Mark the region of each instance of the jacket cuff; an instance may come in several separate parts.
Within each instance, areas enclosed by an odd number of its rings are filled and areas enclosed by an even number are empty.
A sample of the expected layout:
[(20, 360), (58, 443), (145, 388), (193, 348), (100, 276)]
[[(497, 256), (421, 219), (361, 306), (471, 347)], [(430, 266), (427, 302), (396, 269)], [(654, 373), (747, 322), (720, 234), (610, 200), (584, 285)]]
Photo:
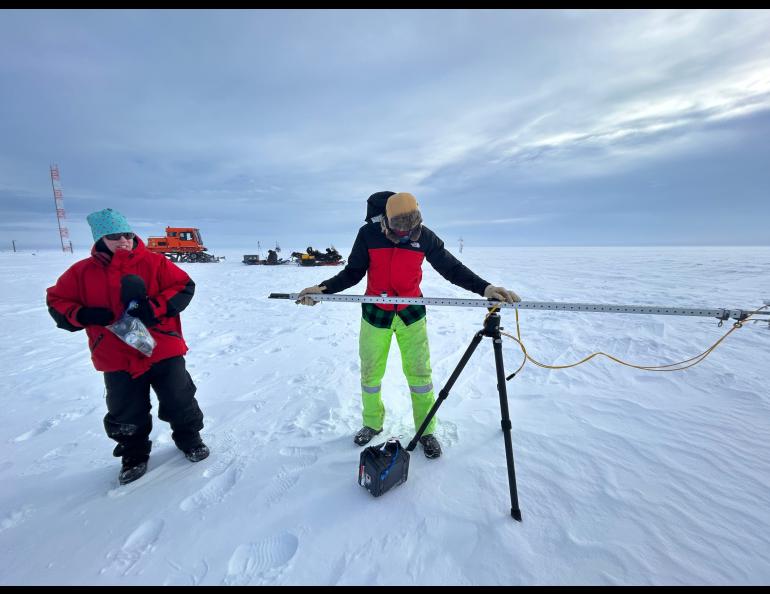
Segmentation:
[(78, 313), (84, 308), (84, 306), (80, 306), (75, 309), (70, 311), (66, 317), (68, 322), (74, 326), (78, 328), (85, 328), (85, 326), (78, 321), (77, 317)]
[(167, 311), (167, 305), (165, 302), (161, 303), (157, 298), (149, 298), (148, 301), (152, 310), (152, 313), (155, 318), (159, 320), (166, 315)]

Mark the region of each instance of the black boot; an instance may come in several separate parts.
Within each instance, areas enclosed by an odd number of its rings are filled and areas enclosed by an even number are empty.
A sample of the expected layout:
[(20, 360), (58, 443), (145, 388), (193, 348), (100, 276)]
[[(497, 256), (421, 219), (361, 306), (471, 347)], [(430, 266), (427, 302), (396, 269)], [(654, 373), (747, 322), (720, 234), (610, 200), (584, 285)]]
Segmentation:
[(373, 437), (381, 433), (383, 429), (376, 430), (367, 426), (365, 426), (357, 432), (354, 438), (354, 443), (360, 446), (367, 444)]
[(201, 443), (188, 449), (184, 450), (185, 457), (192, 462), (197, 462), (203, 460), (209, 456), (210, 452), (209, 448), (202, 442)]
[(122, 466), (119, 475), (119, 482), (121, 486), (132, 482), (144, 475), (147, 469), (147, 458), (136, 458), (128, 456), (124, 456), (122, 459)]
[(428, 458), (437, 458), (441, 456), (442, 452), (441, 447), (437, 439), (431, 434), (427, 434), (429, 435), (424, 435), (420, 438), (420, 442), (423, 447), (425, 456)]

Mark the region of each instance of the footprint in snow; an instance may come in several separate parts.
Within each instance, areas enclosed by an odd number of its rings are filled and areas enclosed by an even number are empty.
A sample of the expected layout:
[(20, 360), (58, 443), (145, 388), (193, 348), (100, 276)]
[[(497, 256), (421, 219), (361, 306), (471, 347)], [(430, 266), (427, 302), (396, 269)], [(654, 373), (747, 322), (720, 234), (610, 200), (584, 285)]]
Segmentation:
[(261, 585), (274, 582), (279, 578), (294, 556), (298, 548), (299, 540), (295, 535), (287, 532), (275, 536), (271, 536), (257, 542), (244, 544), (237, 547), (228, 563), (227, 574), (223, 581), (223, 585)]
[(107, 559), (112, 562), (100, 571), (101, 575), (106, 573), (125, 576), (129, 574), (132, 570), (147, 553), (151, 553), (155, 548), (155, 544), (159, 538), (164, 526), (163, 520), (155, 519), (144, 522), (128, 536), (122, 547), (107, 554)]
[(237, 483), (242, 473), (242, 468), (233, 465), (217, 476), (212, 479), (198, 491), (192, 495), (184, 499), (180, 504), (180, 509), (187, 512), (206, 508), (221, 503)]

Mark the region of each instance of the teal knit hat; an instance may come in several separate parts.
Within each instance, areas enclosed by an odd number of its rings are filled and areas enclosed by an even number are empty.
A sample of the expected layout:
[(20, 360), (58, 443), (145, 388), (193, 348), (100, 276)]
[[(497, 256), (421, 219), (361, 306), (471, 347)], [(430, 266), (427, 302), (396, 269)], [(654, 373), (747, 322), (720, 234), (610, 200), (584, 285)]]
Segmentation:
[(87, 216), (87, 221), (91, 228), (92, 234), (95, 242), (108, 234), (132, 231), (131, 227), (123, 215), (117, 211), (107, 208), (100, 211), (94, 212)]

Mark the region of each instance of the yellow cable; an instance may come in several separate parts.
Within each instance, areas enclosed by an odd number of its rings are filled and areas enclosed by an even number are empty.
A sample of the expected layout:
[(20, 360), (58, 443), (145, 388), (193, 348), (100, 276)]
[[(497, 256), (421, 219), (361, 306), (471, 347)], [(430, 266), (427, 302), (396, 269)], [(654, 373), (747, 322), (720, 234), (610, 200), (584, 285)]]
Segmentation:
[[(646, 371), (677, 371), (686, 369), (699, 363), (715, 350), (731, 333), (740, 328), (757, 312), (766, 309), (768, 305), (761, 307), (741, 321), (734, 323), (732, 328), (701, 354), (695, 356), (680, 362), (662, 365), (643, 366), (627, 362), (603, 352), (595, 352), (577, 362), (565, 365), (547, 365), (536, 360), (529, 355), (521, 339), (518, 307), (516, 311), (516, 328), (518, 338), (504, 332), (500, 334), (510, 338), (518, 343), (524, 355), (524, 360), (517, 370), (509, 378), (517, 374), (528, 361), (542, 368), (553, 369), (565, 369), (582, 364), (599, 355), (604, 356), (622, 365)], [(487, 316), (492, 315), (493, 309)]]

